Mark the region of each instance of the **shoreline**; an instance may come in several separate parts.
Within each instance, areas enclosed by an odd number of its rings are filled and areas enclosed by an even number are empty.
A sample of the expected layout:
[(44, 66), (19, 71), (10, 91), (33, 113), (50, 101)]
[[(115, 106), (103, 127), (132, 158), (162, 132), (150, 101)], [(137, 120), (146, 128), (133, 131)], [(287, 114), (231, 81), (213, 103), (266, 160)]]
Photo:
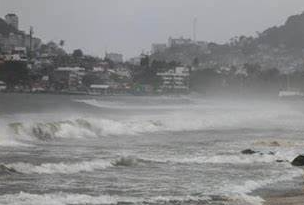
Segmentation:
[(273, 196), (264, 198), (265, 202), (264, 201), (263, 205), (303, 205), (304, 203), (304, 190), (302, 190), (302, 193), (290, 193), (282, 194), (277, 196)]
[(304, 181), (303, 177), (297, 177), (291, 181), (285, 182), (283, 182), (279, 184), (275, 184), (266, 188), (258, 190), (255, 193), (263, 199), (265, 201), (261, 204), (264, 205), (303, 205), (304, 203)]

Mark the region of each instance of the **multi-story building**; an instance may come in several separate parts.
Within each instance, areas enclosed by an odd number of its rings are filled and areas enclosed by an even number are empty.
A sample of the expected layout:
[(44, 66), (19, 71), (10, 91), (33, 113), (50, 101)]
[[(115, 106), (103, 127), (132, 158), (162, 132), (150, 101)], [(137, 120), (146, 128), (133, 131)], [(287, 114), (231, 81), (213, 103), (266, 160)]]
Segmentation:
[(65, 89), (72, 90), (76, 90), (78, 86), (80, 86), (82, 83), (83, 76), (85, 75), (85, 68), (77, 67), (58, 67), (54, 72), (52, 77), (53, 81), (58, 89), (64, 90)]
[(138, 57), (134, 57), (129, 60), (129, 62), (131, 65), (138, 66), (141, 64), (141, 58), (139, 55)]
[(187, 92), (189, 89), (190, 69), (185, 67), (177, 67), (174, 69), (172, 69), (166, 72), (160, 72), (156, 74), (160, 77), (161, 77), (162, 82), (161, 87), (160, 87), (162, 91), (167, 92), (165, 91), (182, 92)]
[(152, 54), (158, 53), (162, 53), (163, 52), (167, 49), (167, 45), (165, 44), (152, 44), (152, 49), (151, 50)]
[(123, 56), (122, 54), (114, 53), (106, 53), (106, 54), (105, 58), (110, 60), (114, 62), (115, 63), (122, 63), (123, 61)]
[(7, 36), (9, 37), (0, 36), (0, 42), (1, 52), (6, 53), (11, 53), (14, 49), (16, 47), (23, 47), (23, 36), (20, 34), (11, 33)]
[(39, 49), (42, 44), (42, 43), (41, 39), (35, 37), (31, 37), (33, 38), (31, 39), (30, 35), (24, 35), (24, 41), (23, 43), (24, 47), (28, 48), (29, 49), (31, 48), (33, 51)]
[(12, 26), (16, 29), (18, 30), (19, 28), (19, 19), (17, 15), (12, 13), (8, 14), (5, 16), (5, 19), (6, 23)]
[(194, 43), (191, 39), (186, 39), (182, 37), (178, 38), (175, 39), (170, 37), (168, 41), (168, 46), (170, 47), (185, 46), (190, 45)]
[(0, 54), (3, 52), (4, 48), (5, 41), (6, 39), (2, 36), (4, 35), (0, 34)]

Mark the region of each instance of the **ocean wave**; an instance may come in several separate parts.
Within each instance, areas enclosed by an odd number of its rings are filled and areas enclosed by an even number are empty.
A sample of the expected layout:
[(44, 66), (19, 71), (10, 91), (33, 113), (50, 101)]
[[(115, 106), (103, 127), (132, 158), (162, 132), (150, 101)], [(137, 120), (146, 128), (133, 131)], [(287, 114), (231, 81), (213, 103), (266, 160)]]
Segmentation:
[(281, 170), (280, 176), (273, 178), (269, 178), (265, 180), (256, 180), (258, 181), (249, 180), (240, 185), (227, 185), (222, 188), (223, 193), (224, 192), (229, 194), (226, 195), (229, 196), (234, 199), (239, 200), (243, 200), (253, 205), (262, 205), (264, 201), (260, 196), (252, 196), (249, 194), (258, 189), (265, 187), (265, 186), (275, 184), (280, 182), (287, 181), (291, 180), (297, 177), (303, 176), (304, 172), (302, 169), (297, 169), (291, 167), (291, 165), (289, 169), (286, 169), (282, 172)]
[(204, 156), (200, 156), (178, 157), (170, 157), (166, 158), (162, 157), (163, 158), (149, 157), (141, 157), (138, 159), (139, 161), (161, 163), (165, 163), (188, 164), (243, 164), (266, 163), (270, 163), (280, 161), (287, 161), (285, 162), (291, 161), (294, 157), (298, 156), (294, 152), (287, 154), (289, 155), (284, 155), (285, 151), (284, 153), (280, 152), (276, 152), (278, 153), (271, 154), (265, 153), (267, 154), (259, 154), (259, 153), (252, 155), (244, 155), (240, 154), (230, 155), (224, 155)]
[(97, 196), (93, 196), (81, 194), (56, 193), (52, 194), (43, 194), (41, 195), (22, 192), (21, 193), (4, 195), (0, 196), (0, 204), (7, 205), (17, 204), (20, 205), (69, 205), (71, 204), (76, 205), (80, 204), (95, 205), (103, 205), (134, 204), (140, 205), (147, 204), (181, 204), (181, 202), (208, 202), (210, 199), (210, 197), (206, 197), (178, 196), (160, 196), (147, 198), (133, 197), (112, 196), (108, 195)]
[(84, 139), (89, 138), (95, 138), (103, 136), (120, 135), (136, 135), (141, 133), (152, 132), (163, 130), (161, 123), (152, 120), (144, 121), (135, 121), (131, 120), (127, 121), (119, 121), (119, 120), (88, 118), (89, 119), (79, 118), (62, 121), (31, 122), (21, 122), (9, 123), (6, 128), (7, 132), (2, 135), (6, 138), (0, 138), (0, 143), (7, 144), (5, 140), (8, 140), (12, 145), (16, 142), (24, 140), (34, 140), (47, 141), (54, 140), (58, 138)]
[[(76, 102), (82, 103), (96, 107), (101, 108), (115, 109), (124, 110), (128, 109), (131, 110), (173, 110), (182, 109), (186, 110), (193, 109), (198, 109), (202, 108), (199, 104), (192, 102), (190, 107), (188, 101), (187, 104), (173, 104), (169, 105), (161, 104), (153, 104), (155, 105), (149, 104), (144, 105), (136, 104), (138, 105), (123, 103), (125, 102), (120, 102), (100, 101), (95, 99), (92, 99), (88, 100), (73, 100)], [(206, 104), (205, 107), (203, 108), (206, 108)]]
[(58, 121), (51, 122), (53, 121), (47, 122), (22, 122), (8, 123), (8, 133), (16, 138), (26, 139), (25, 137), (29, 137), (27, 139), (38, 139), (44, 141), (48, 141), (57, 138), (82, 138), (96, 136), (96, 133), (92, 129), (91, 124), (87, 121), (83, 119), (76, 119), (72, 120)]
[(3, 165), (4, 166), (10, 169), (16, 170), (16, 172), (27, 174), (31, 174), (35, 173), (40, 174), (73, 174), (81, 172), (93, 172), (93, 171), (105, 169), (113, 167), (129, 167), (138, 165), (139, 163), (143, 163), (143, 161), (139, 159), (133, 157), (127, 156), (122, 156), (115, 159), (99, 159), (88, 161), (84, 161), (72, 163), (61, 162), (59, 163), (45, 163), (38, 165), (33, 165), (35, 164), (21, 162)]
[(74, 174), (80, 172), (91, 172), (97, 170), (105, 169), (114, 166), (111, 162), (112, 161), (102, 160), (95, 160), (91, 161), (87, 161), (75, 163), (46, 163), (39, 165), (35, 165), (28, 163), (23, 163), (23, 162), (8, 164), (5, 166), (17, 171), (18, 172), (26, 174), (31, 174), (35, 173), (42, 174)]
[(50, 194), (42, 194), (44, 195), (33, 194), (22, 192), (18, 194), (4, 195), (0, 196), (0, 204), (7, 205), (17, 204), (20, 205), (42, 205), (40, 204), (47, 205), (64, 205), (75, 204), (73, 205), (82, 204), (89, 204), (94, 205), (107, 204), (117, 204), (120, 202), (129, 202), (131, 203), (136, 202), (136, 198), (124, 198), (118, 199), (117, 197), (113, 197), (108, 195), (100, 196), (94, 196), (79, 194), (68, 194), (64, 193)]
[[(213, 130), (253, 129), (268, 130), (273, 129), (300, 130), (304, 131), (303, 126), (304, 115), (285, 107), (272, 108), (264, 107), (253, 108), (243, 105), (239, 107), (233, 107), (223, 104), (215, 105), (212, 109), (204, 104), (202, 105), (173, 105), (180, 107), (173, 111), (169, 109), (168, 112), (148, 112), (144, 115), (130, 115), (112, 119), (101, 116), (71, 116), (60, 116), (60, 120), (56, 120), (54, 116), (47, 116), (46, 119), (40, 119), (45, 115), (35, 117), (31, 116), (25, 116), (18, 122), (9, 122), (0, 124), (0, 128), (6, 132), (0, 132), (0, 144), (8, 143), (1, 139), (18, 139), (14, 141), (37, 139), (45, 141), (53, 140), (57, 138), (85, 138), (105, 136), (132, 135), (138, 135), (143, 133), (188, 131)], [(166, 109), (172, 106), (163, 104), (155, 107), (165, 108)], [(297, 118), (289, 117), (284, 117), (286, 113)], [(184, 106), (187, 109), (179, 109)], [(118, 104), (117, 107), (124, 107)]]

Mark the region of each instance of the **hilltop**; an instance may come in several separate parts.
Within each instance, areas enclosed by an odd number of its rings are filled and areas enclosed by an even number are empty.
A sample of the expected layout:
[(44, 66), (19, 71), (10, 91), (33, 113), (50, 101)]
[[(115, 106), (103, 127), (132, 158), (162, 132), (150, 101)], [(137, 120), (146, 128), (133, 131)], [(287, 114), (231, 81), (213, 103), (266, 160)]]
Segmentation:
[(256, 37), (240, 36), (231, 38), (229, 42), (222, 44), (213, 43), (211, 42), (207, 43), (207, 48), (203, 48), (198, 44), (193, 43), (186, 45), (181, 45), (173, 47), (169, 47), (163, 51), (151, 55), (152, 60), (167, 61), (169, 62), (174, 61), (179, 62), (186, 65), (195, 66), (202, 69), (209, 68), (230, 67), (232, 66), (241, 68), (246, 63), (256, 64), (256, 63), (260, 64), (263, 69), (269, 69), (276, 68), (283, 72), (293, 70), (298, 70), (303, 69), (304, 30), (304, 13), (289, 17), (283, 25), (271, 27), (260, 33)]
[(267, 44), (272, 46), (277, 47), (282, 45), (287, 47), (288, 48), (304, 49), (304, 13), (303, 13), (299, 15), (294, 15), (289, 17), (284, 25), (278, 27), (276, 26), (270, 28), (266, 30), (258, 37), (257, 42)]

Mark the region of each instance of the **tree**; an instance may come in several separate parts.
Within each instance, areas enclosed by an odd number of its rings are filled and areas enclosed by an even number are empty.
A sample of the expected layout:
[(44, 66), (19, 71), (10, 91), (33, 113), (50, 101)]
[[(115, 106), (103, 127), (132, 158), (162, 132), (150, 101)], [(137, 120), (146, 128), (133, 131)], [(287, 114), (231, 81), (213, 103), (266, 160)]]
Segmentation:
[(72, 55), (73, 55), (74, 58), (82, 58), (83, 56), (83, 51), (81, 49), (77, 49), (75, 50), (74, 50)]
[(6, 83), (8, 87), (8, 88), (12, 88), (17, 85), (24, 85), (28, 82), (29, 78), (29, 72), (27, 68), (26, 63), (19, 61), (7, 61), (1, 66), (0, 71), (0, 79)]
[(65, 44), (65, 41), (64, 40), (60, 40), (59, 44), (62, 48)]
[(140, 65), (143, 67), (147, 68), (148, 66), (149, 68), (149, 64), (150, 60), (148, 55), (144, 55), (141, 59)]

